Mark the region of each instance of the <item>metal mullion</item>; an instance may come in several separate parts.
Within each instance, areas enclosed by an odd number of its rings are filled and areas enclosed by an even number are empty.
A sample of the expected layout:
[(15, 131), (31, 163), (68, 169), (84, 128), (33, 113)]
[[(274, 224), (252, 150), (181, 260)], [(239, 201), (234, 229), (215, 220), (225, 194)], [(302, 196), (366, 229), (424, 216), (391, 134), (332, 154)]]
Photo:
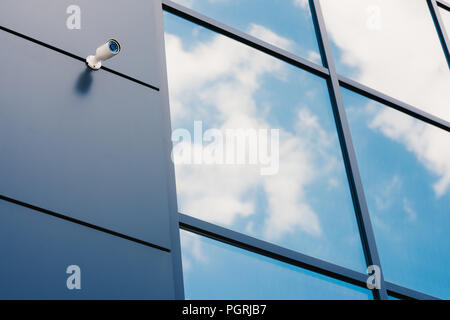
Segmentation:
[[(328, 68), (330, 75), (328, 79), (328, 86), (340, 142), (354, 206), (367, 265), (377, 265), (382, 270), (371, 223), (362, 183), (359, 172), (356, 156), (353, 145), (349, 126), (345, 112), (338, 76), (335, 67), (330, 44), (329, 42), (320, 4), (318, 0), (310, 0), (310, 5), (317, 36), (324, 64)], [(382, 271), (381, 272), (381, 288), (373, 290), (374, 298), (377, 299), (387, 300), (388, 298)]]
[(427, 0), (436, 29), (449, 67), (450, 69), (450, 43), (448, 35), (441, 16), (439, 11), (438, 4), (444, 9), (450, 10), (449, 4), (445, 2), (436, 0)]

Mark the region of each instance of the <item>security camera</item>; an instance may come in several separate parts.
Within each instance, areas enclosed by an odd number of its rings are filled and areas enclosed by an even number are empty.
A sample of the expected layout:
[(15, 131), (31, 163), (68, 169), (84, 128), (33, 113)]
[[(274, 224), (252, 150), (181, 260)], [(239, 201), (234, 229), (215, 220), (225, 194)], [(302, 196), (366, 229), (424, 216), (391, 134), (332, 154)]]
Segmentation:
[(95, 70), (97, 70), (101, 68), (101, 62), (111, 58), (119, 53), (121, 48), (120, 49), (120, 45), (117, 40), (111, 39), (96, 49), (96, 53), (95, 56), (91, 55), (89, 55), (86, 59), (86, 61), (89, 67)]

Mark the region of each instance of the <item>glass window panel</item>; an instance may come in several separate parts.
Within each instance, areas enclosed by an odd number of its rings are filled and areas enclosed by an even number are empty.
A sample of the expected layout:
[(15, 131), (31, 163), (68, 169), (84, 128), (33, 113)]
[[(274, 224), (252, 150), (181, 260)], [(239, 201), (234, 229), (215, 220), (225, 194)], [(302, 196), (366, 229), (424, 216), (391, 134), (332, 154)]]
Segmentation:
[(368, 290), (303, 269), (269, 258), (184, 231), (181, 231), (181, 236), (185, 293), (186, 299), (209, 299), (213, 300), (236, 299), (245, 299), (249, 300), (260, 299), (280, 300), (311, 299), (365, 300), (372, 299), (372, 293)]
[(426, 1), (420, 0), (321, 0), (321, 4), (328, 31), (332, 42), (332, 47), (339, 73), (448, 121), (450, 121), (450, 110), (449, 106), (450, 96), (450, 73), (434, 23)]
[[(179, 211), (240, 232), (350, 268), (365, 272), (363, 253), (325, 80), (291, 66), (258, 51), (166, 13), (166, 42), (172, 125), (174, 132), (174, 158), (186, 161), (177, 161), (175, 166)], [(234, 146), (227, 139), (239, 129), (252, 130), (259, 135), (252, 141), (264, 142), (264, 138), (278, 130), (279, 139), (271, 147), (264, 143), (269, 152), (260, 146), (258, 151), (271, 156), (269, 161), (258, 155), (256, 161), (250, 162), (250, 153), (240, 152), (228, 162), (226, 157), (233, 154), (226, 149)], [(207, 133), (208, 129), (215, 129), (223, 135), (224, 147), (223, 164), (206, 164), (207, 160), (196, 162), (199, 156), (205, 155), (212, 144), (202, 142), (201, 132)], [(189, 139), (178, 137), (179, 131), (188, 130)], [(247, 154), (244, 164), (239, 164), (237, 156)], [(184, 154), (187, 158), (180, 157), (180, 148), (189, 147)], [(269, 130), (260, 136), (260, 128)], [(193, 130), (196, 125), (200, 136)]]
[(358, 161), (384, 274), (386, 280), (409, 288), (442, 298), (450, 298), (450, 243), (449, 239), (450, 223), (450, 134), (445, 131), (351, 92), (343, 88), (345, 104)]
[(308, 0), (248, 0), (244, 1), (240, 0), (214, 1), (208, 0), (175, 0), (174, 2), (184, 5), (210, 17), (247, 33), (280, 48), (291, 52), (316, 63), (322, 64)]

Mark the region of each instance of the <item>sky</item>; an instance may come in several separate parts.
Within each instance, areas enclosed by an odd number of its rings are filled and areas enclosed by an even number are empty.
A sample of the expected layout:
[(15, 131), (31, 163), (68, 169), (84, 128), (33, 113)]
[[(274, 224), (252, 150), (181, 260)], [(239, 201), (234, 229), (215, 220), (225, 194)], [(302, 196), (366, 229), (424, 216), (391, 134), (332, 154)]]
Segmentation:
[[(255, 165), (175, 165), (179, 211), (264, 240), (365, 273), (365, 265), (325, 81), (238, 43), (169, 14), (165, 14), (165, 34), (172, 123), (172, 129), (185, 128), (192, 132), (194, 120), (202, 120), (204, 128), (276, 128), (280, 130), (280, 169), (277, 175), (263, 177)], [(373, 225), (386, 280), (443, 297), (449, 297), (449, 281), (448, 272), (450, 247), (445, 235), (449, 225), (450, 190), (450, 142), (447, 133), (345, 90), (343, 95)], [(450, 116), (449, 99), (450, 74), (426, 4), (422, 0), (387, 1), (321, 0), (322, 7), (332, 43), (338, 72), (380, 91), (448, 120)], [(317, 63), (320, 59), (307, 1), (287, 1), (267, 0), (261, 6), (261, 1), (209, 0), (176, 0), (197, 11)], [(211, 250), (211, 241), (182, 232), (184, 272), (187, 296), (196, 299), (212, 289), (205, 272), (231, 270), (236, 262), (241, 266), (243, 274), (262, 264), (260, 257), (252, 262), (240, 263), (245, 255), (237, 249)], [(261, 286), (258, 297), (271, 298), (274, 291), (256, 281), (251, 286)], [(279, 269), (290, 275), (290, 268), (278, 262), (270, 261)], [(318, 287), (312, 286), (317, 295), (326, 294)], [(285, 294), (293, 297), (300, 292), (286, 290)]]

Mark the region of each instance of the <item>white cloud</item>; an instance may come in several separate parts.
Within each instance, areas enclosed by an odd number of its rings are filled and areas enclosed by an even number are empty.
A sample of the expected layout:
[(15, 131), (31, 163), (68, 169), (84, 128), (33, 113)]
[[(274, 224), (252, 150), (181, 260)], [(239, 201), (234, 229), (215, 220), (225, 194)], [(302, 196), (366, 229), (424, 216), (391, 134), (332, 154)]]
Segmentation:
[(271, 240), (277, 240), (286, 233), (292, 233), (297, 227), (305, 232), (312, 235), (321, 235), (321, 229), (318, 217), (308, 203), (305, 193), (305, 189), (313, 180), (317, 175), (317, 168), (314, 163), (313, 153), (306, 140), (286, 134), (282, 139), (283, 143), (280, 146), (280, 170), (278, 174), (268, 179), (264, 179), (263, 182), (267, 195), (267, 199), (270, 210), (269, 218), (266, 222), (265, 236)]
[(309, 51), (308, 54), (307, 59), (316, 63), (316, 64), (320, 64), (322, 63), (321, 56), (318, 52), (313, 51)]
[(258, 25), (254, 24), (250, 24), (249, 33), (250, 34), (255, 37), (263, 40), (269, 43), (284, 49), (287, 50), (292, 50), (294, 43), (290, 40), (282, 37), (273, 32), (269, 29), (265, 27)]
[(417, 214), (416, 212), (413, 208), (411, 201), (406, 198), (403, 198), (403, 208), (407, 215), (407, 218), (409, 222), (415, 222), (417, 218)]
[(182, 231), (180, 234), (181, 245), (182, 251), (182, 262), (184, 272), (192, 270), (193, 261), (198, 262), (205, 264), (209, 263), (209, 258), (204, 252), (201, 239), (198, 235), (188, 232)]
[(385, 136), (404, 145), (408, 151), (412, 152), (421, 163), (432, 173), (437, 177), (437, 181), (433, 185), (436, 196), (440, 197), (448, 191), (450, 184), (450, 136), (447, 132), (413, 119), (397, 112), (392, 109), (385, 109), (375, 113), (370, 124), (370, 128), (380, 130)]
[(402, 181), (400, 177), (398, 175), (394, 175), (391, 180), (386, 185), (385, 184), (383, 189), (380, 193), (375, 195), (375, 201), (376, 205), (379, 210), (384, 210), (389, 209), (392, 205), (393, 201), (395, 200), (396, 194), (400, 190), (401, 190), (402, 185)]
[(309, 5), (308, 0), (293, 0), (294, 5), (295, 5), (304, 9), (308, 7)]
[[(426, 1), (418, 0), (322, 0), (321, 3), (328, 29), (332, 39), (342, 51), (342, 63), (357, 69), (357, 80), (371, 87), (450, 121), (450, 73), (427, 6)], [(450, 139), (448, 133), (405, 116), (389, 109), (372, 113), (373, 119), (370, 124), (371, 129), (378, 130), (388, 137), (403, 144), (438, 180), (432, 186), (437, 197), (441, 196), (450, 190)], [(379, 28), (368, 28), (368, 21), (379, 18)], [(379, 10), (366, 10), (377, 6)], [(367, 108), (369, 113), (374, 108)], [(380, 16), (369, 16), (374, 13)]]

